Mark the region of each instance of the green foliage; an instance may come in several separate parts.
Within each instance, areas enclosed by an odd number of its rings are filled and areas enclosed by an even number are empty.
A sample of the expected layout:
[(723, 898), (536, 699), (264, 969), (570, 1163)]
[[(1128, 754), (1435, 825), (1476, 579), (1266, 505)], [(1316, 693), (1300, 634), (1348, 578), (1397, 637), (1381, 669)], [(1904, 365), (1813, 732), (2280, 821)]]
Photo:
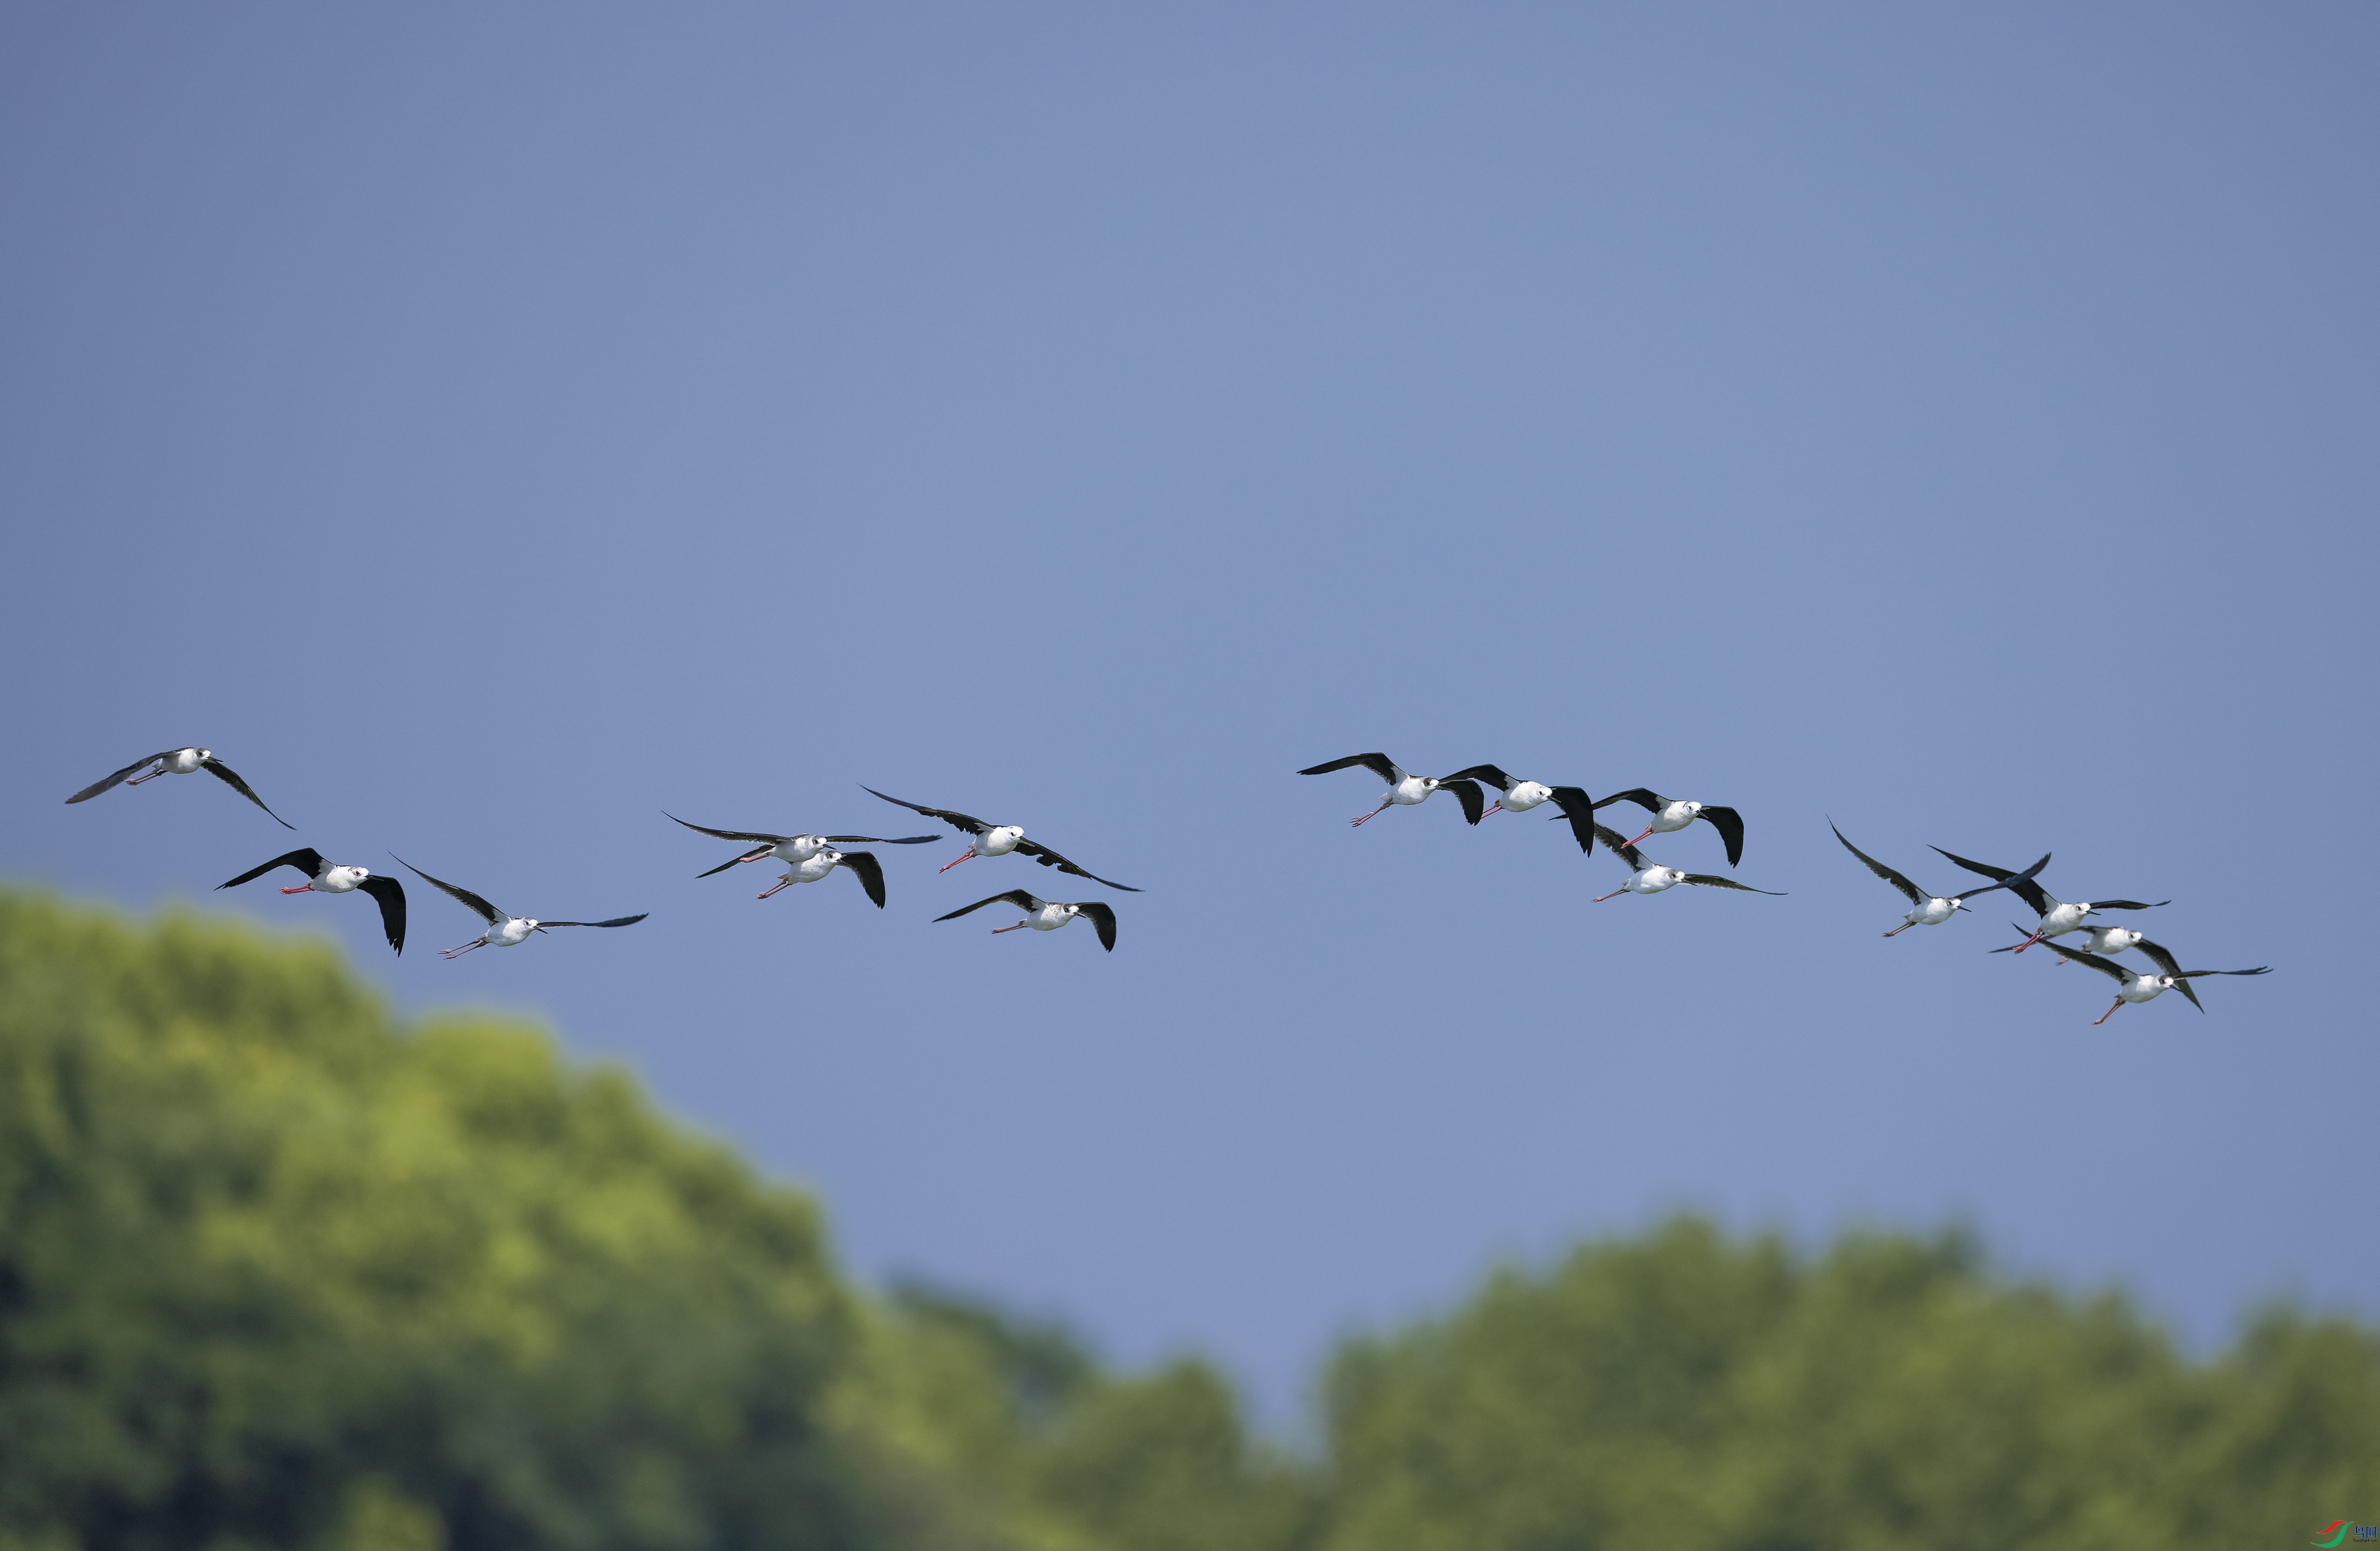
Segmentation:
[(404, 1031), (329, 951), (180, 915), (146, 927), (0, 891), (0, 1551), (1524, 1551), (1678, 1546), (1682, 1551), (2106, 1551), (2274, 1545), (2341, 1513), (2380, 1514), (2380, 1339), (2360, 1326), (2276, 1309), (2217, 1362), (2192, 1364), (2118, 1297), (2080, 1300), (1994, 1278), (1966, 1238), (1852, 1235), (1815, 1259), (1681, 1218), (1639, 1240), (1586, 1245), (1546, 1271), (1503, 1270), (1448, 1317), (1343, 1346), (1329, 1371), (1326, 1458), (1301, 1463), (1249, 1436), (1226, 1382), (1196, 1360), (1119, 1376), (1062, 1329), (918, 1286), (866, 1299), (837, 1278), (811, 1204), (660, 1119), (618, 1072), (569, 1069), (539, 1034), (499, 1022), (445, 1019)]
[(223, 924), (171, 915), (146, 933), (42, 900), (0, 894), (0, 1537), (98, 1547), (808, 1547), (866, 1545), (867, 1498), (820, 1425), (821, 1399), (856, 1339), (855, 1318), (805, 1199), (761, 1184), (733, 1155), (665, 1126), (618, 1073), (565, 1072), (541, 1036), (500, 1024), (444, 1022), (407, 1037), (325, 948), (273, 944)]
[(2380, 1341), (2347, 1324), (2274, 1315), (2226, 1362), (2195, 1369), (2116, 1297), (2081, 1303), (1989, 1278), (1962, 1237), (1852, 1236), (1810, 1265), (1772, 1239), (1731, 1245), (1706, 1223), (1682, 1218), (1643, 1241), (1586, 1246), (1541, 1277), (1504, 1272), (1453, 1317), (1342, 1351), (1330, 1378), (1331, 1551), (1576, 1551), (1655, 1545), (1714, 1551), (1926, 1551), (2241, 1546), (2380, 1499)]

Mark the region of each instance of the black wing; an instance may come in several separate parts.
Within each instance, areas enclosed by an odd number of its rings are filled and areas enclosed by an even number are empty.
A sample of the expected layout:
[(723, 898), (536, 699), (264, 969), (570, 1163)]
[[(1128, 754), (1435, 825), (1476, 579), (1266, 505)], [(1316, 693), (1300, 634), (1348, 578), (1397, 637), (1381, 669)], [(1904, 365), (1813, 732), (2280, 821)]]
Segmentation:
[(1592, 854), (1597, 827), (1592, 818), (1594, 804), (1585, 790), (1574, 786), (1552, 787), (1550, 799), (1560, 811), (1560, 818), (1566, 818), (1582, 851)]
[(1929, 847), (1961, 867), (2004, 884), (2020, 897), (2039, 915), (2046, 915), (2054, 906), (2054, 901), (2028, 876), (1963, 858), (1937, 847)]
[(765, 846), (772, 846), (791, 837), (757, 832), (733, 831), (700, 826), (680, 819), (663, 810), (665, 815), (687, 828), (716, 838), (750, 842), (765, 842)]
[(877, 858), (868, 852), (840, 853), (838, 865), (850, 870), (856, 876), (870, 900), (880, 909), (884, 907), (886, 897), (882, 872)]
[(2082, 963), (2117, 979), (2120, 984), (2129, 985), (2135, 977), (2131, 971), (2102, 956), (2081, 950), (2062, 947), (2053, 942), (2048, 944), (2061, 959)]
[(2092, 902), (2094, 911), (2115, 909), (2125, 910), (2142, 910), (2169, 904), (2171, 900), (2151, 903), (2119, 900)]
[(1599, 801), (1594, 806), (1598, 809), (1602, 806), (1623, 801), (1633, 802), (1657, 814), (1668, 806), (1668, 800), (1646, 789), (1637, 788), (1619, 793)]
[(1077, 912), (1093, 923), (1104, 950), (1112, 952), (1115, 944), (1116, 931), (1116, 918), (1111, 908), (1102, 902), (1089, 902), (1075, 905)]
[(1143, 891), (1135, 887), (1113, 882), (1091, 873), (1039, 842), (1022, 839), (1015, 847), (1016, 852), (1032, 856), (1044, 866), (1055, 866), (1065, 872), (1087, 878), (1110, 887), (1126, 891)]
[(509, 917), (477, 894), (439, 879), (403, 861), (401, 857), (395, 858), (424, 879), (478, 914), (492, 926), (501, 926)]
[(202, 762), (202, 767), (241, 794), (285, 828), (293, 828), (271, 810), (243, 779), (219, 761), (211, 758)]
[(1002, 903), (1009, 903), (1025, 911), (1031, 912), (1040, 909), (1044, 902), (1020, 888), (991, 896), (936, 918), (937, 922), (957, 918), (987, 905)]
[(1784, 897), (1784, 892), (1758, 890), (1719, 876), (1694, 874), (1683, 875), (1682, 881), (1688, 884), (1718, 887), (1742, 891), (1757, 892), (1777, 897)]
[(390, 946), (401, 956), (406, 934), (406, 902), (400, 880), (388, 876), (374, 874), (361, 880), (358, 887), (371, 895), (379, 905), (385, 935)]
[(237, 886), (252, 880), (277, 867), (287, 866), (301, 871), (310, 879), (322, 873), (324, 860), (319, 852), (311, 848), (302, 848), (284, 854), (216, 886), (218, 890)]
[(757, 857), (766, 854), (772, 849), (772, 845), (764, 843), (731, 858), (725, 862), (697, 875), (698, 878), (710, 877)]
[(863, 789), (880, 799), (938, 819), (971, 836), (980, 836), (994, 827), (979, 819), (955, 811), (937, 809), (904, 801), (865, 787), (863, 782)]
[(890, 839), (859, 835), (833, 835), (822, 837), (833, 844), (852, 843), (903, 844), (935, 843), (940, 842), (941, 837), (929, 835)]
[(634, 915), (590, 922), (563, 921), (539, 921), (539, 929), (565, 927), (616, 927), (630, 926), (648, 918), (649, 913), (640, 913)]
[(2187, 978), (2180, 978), (2183, 974), (2176, 959), (2169, 951), (2144, 939), (2140, 939), (2132, 944), (2156, 963), (2163, 974), (2176, 977), (2175, 987), (2204, 1013), (2204, 1010)]
[(1964, 908), (1962, 902), (1998, 889), (2015, 890), (2020, 883), (2029, 882), (2046, 866), (2051, 857), (2051, 853), (2045, 855), (2021, 873), (2014, 875), (2010, 878), (1970, 890), (1950, 897), (1953, 903)]
[[(1929, 897), (1903, 875), (1869, 856), (1852, 844), (1829, 820), (1830, 827), (1842, 845), (1865, 865), (1870, 871), (1900, 891), (1912, 905), (1924, 908), (1929, 902)], [(1995, 883), (1993, 889), (2004, 886)]]
[(2178, 972), (2181, 976), (2191, 978), (2216, 975), (2231, 975), (2252, 976), (2271, 973), (2271, 966), (2259, 966), (2254, 968), (2232, 971), (2195, 970)]
[(65, 800), (67, 804), (75, 804), (86, 801), (112, 788), (135, 773), (178, 750), (164, 750), (139, 760), (90, 785)]
[(1463, 780), (1475, 780), (1485, 782), (1507, 793), (1514, 783), (1513, 778), (1493, 764), (1483, 764), (1468, 768), (1443, 778), (1441, 784)]
[(1698, 817), (1711, 823), (1722, 837), (1728, 860), (1731, 866), (1739, 864), (1742, 846), (1743, 828), (1740, 814), (1733, 807), (1706, 805), (1699, 811)]
[(1302, 775), (1316, 775), (1329, 773), (1359, 765), (1371, 769), (1390, 785), (1400, 784), (1404, 774), (1384, 753), (1373, 752), (1341, 758), (1298, 771)]
[(1467, 823), (1475, 826), (1481, 821), (1486, 805), (1485, 794), (1476, 782), (1449, 778), (1441, 782), (1438, 790), (1451, 792), (1462, 805)]
[(1648, 864), (1641, 853), (1615, 830), (1596, 823), (1593, 827), (1594, 837), (1624, 861), (1633, 870), (1642, 871)]

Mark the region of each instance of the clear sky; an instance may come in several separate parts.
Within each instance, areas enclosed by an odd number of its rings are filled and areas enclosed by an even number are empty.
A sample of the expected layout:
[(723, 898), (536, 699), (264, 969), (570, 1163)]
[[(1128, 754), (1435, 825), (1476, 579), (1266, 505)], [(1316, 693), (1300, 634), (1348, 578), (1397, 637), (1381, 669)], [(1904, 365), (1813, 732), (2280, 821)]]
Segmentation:
[[(1076, 1319), (1118, 1358), (1208, 1351), (1287, 1419), (1334, 1335), (1445, 1303), (1491, 1265), (1694, 1205), (1742, 1227), (1973, 1222), (2011, 1266), (2085, 1286), (2119, 1279), (2203, 1343), (2276, 1291), (2380, 1316), (2370, 929), (2380, 275), (2380, 12), (2368, 5), (2016, 7), (151, 6), (14, 5), (0, 20), (1, 872), (136, 907), (188, 900), (339, 938), (405, 1008), (516, 1008), (644, 1075), (672, 1109), (821, 1192), (856, 1271), (916, 1272)], [(1432, 774), (1480, 761), (1601, 793), (1635, 785), (1739, 806), (1750, 835), (1738, 877), (1787, 899), (1688, 889), (1591, 905), (1623, 872), (1532, 815), (1466, 829), (1445, 798), (1349, 830), (1378, 782), (1297, 768), (1374, 747)], [(2091, 1022), (2110, 985), (2040, 952), (1995, 958), (2011, 907), (1880, 940), (1905, 906), (1835, 844), (1828, 822), (1935, 889), (1960, 878), (1926, 844), (2016, 866), (2049, 849), (2054, 893), (2166, 900), (2152, 931), (2195, 966), (2277, 968)], [(886, 851), (889, 910), (840, 877), (757, 903), (760, 868), (695, 881), (733, 849), (673, 826), (922, 833), (856, 783), (1022, 826), (1135, 894), (940, 844)], [(391, 850), (526, 914), (652, 917), (442, 963), (477, 919), (420, 886), (401, 962), (362, 902), (208, 889), (296, 842), (382, 867)], [(1013, 886), (1116, 903), (1123, 937), (1010, 935), (932, 915)], [(298, 827), (293, 837), (203, 777), (60, 801), (137, 754), (205, 742)], [(1702, 826), (1646, 849), (1689, 868), (1722, 866)]]

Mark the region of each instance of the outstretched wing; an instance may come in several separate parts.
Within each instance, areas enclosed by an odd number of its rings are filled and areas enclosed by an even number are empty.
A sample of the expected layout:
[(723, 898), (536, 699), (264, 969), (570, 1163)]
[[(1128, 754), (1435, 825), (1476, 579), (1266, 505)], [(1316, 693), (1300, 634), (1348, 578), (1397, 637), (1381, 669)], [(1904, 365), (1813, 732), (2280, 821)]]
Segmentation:
[(441, 891), (475, 912), (492, 926), (501, 925), (509, 917), (479, 895), (437, 878), (406, 862), (400, 857), (395, 858)]
[(1482, 820), (1486, 803), (1483, 791), (1477, 782), (1467, 780), (1454, 780), (1451, 778), (1441, 782), (1438, 790), (1451, 792), (1462, 805), (1467, 823), (1475, 826)]
[(1471, 767), (1443, 778), (1440, 784), (1464, 780), (1475, 780), (1484, 782), (1502, 791), (1510, 791), (1514, 780), (1499, 768), (1491, 764), (1483, 764)]
[(863, 782), (863, 789), (880, 799), (938, 819), (970, 836), (980, 836), (993, 827), (978, 818), (951, 810), (943, 810), (909, 803), (865, 787)]
[(1558, 786), (1550, 789), (1550, 800), (1560, 809), (1560, 817), (1567, 820), (1582, 851), (1591, 854), (1594, 847), (1597, 827), (1592, 818), (1594, 805), (1585, 789), (1574, 786)]
[(2115, 909), (2125, 910), (2142, 910), (2159, 907), (2171, 903), (2171, 900), (2151, 903), (2119, 900), (2116, 901), (2092, 901), (2093, 911)]
[(890, 839), (859, 835), (832, 835), (824, 838), (832, 843), (916, 844), (939, 842), (941, 837), (929, 835)]
[[(1951, 897), (1953, 903), (1964, 908), (1963, 902), (1998, 889), (2015, 890), (2022, 883), (2027, 883), (2044, 868), (2051, 858), (2051, 853), (2046, 854), (2021, 873), (2013, 875), (2009, 878), (1969, 890)], [(2042, 910), (2046, 915), (2046, 904)]]
[(1784, 897), (1784, 891), (1777, 891), (1758, 890), (1719, 876), (1694, 874), (1683, 875), (1682, 881), (1688, 884), (1717, 887), (1742, 891), (1758, 892), (1775, 897)]
[(1406, 774), (1382, 753), (1371, 752), (1336, 759), (1296, 772), (1302, 775), (1320, 775), (1360, 765), (1372, 770), (1391, 786), (1402, 783)]
[(868, 852), (840, 853), (838, 865), (853, 872), (872, 902), (880, 909), (885, 905), (886, 896), (882, 872), (877, 858)]
[(2055, 903), (2029, 876), (1963, 858), (1937, 847), (1929, 847), (1961, 867), (2002, 883), (2018, 895), (2039, 915), (2047, 915)]
[(698, 875), (698, 878), (709, 877), (768, 854), (772, 848), (772, 844), (764, 844), (757, 846)]
[(2015, 951), (2018, 948), (2029, 945), (2034, 939), (2033, 929), (2011, 923), (2011, 928), (2019, 933), (2022, 939), (2019, 942), (1990, 950), (1993, 953)]
[(217, 886), (218, 890), (239, 886), (280, 866), (287, 866), (298, 870), (310, 879), (320, 875), (323, 866), (323, 859), (320, 852), (310, 848), (301, 848), (274, 858)]
[(164, 757), (176, 750), (165, 750), (144, 757), (84, 788), (64, 801), (68, 805), (84, 802), (112, 788), (144, 768)]
[(2081, 950), (2063, 947), (2052, 941), (2047, 943), (2060, 959), (2084, 964), (2118, 980), (2119, 984), (2128, 985), (2135, 977), (2132, 972), (2102, 956)]
[(1740, 862), (1743, 838), (1743, 826), (1739, 813), (1730, 806), (1706, 805), (1699, 811), (1698, 817), (1710, 823), (1721, 835), (1729, 863), (1732, 866)]
[(1116, 931), (1116, 919), (1112, 909), (1102, 902), (1088, 902), (1078, 904), (1076, 908), (1079, 914), (1092, 922), (1104, 950), (1112, 952), (1115, 944)]
[(1045, 902), (1021, 889), (1004, 891), (934, 919), (938, 922), (957, 918), (990, 904), (1008, 903), (1022, 910), (1032, 912), (1039, 910)]
[(2162, 974), (2176, 977), (2175, 987), (2204, 1013), (2204, 1010), (2187, 978), (2180, 978), (2183, 975), (2176, 959), (2168, 950), (2143, 938), (2136, 940), (2133, 945), (2158, 965)]
[(663, 809), (665, 816), (691, 830), (721, 839), (750, 842), (764, 842), (763, 849), (780, 842), (791, 837), (758, 832), (734, 831), (697, 825), (667, 814)]
[(358, 888), (371, 895), (378, 903), (386, 938), (391, 947), (401, 955), (406, 934), (406, 901), (400, 881), (389, 876), (374, 874), (360, 881)]
[(2194, 970), (2178, 972), (2181, 976), (2193, 978), (2214, 975), (2230, 975), (2252, 976), (2271, 973), (2271, 966), (2259, 966), (2254, 968), (2233, 971)]
[[(1841, 844), (1866, 866), (1872, 873), (1899, 890), (1912, 904), (1924, 909), (1930, 898), (1903, 875), (1866, 854), (1850, 842), (1829, 820), (1829, 826)], [(1993, 889), (2004, 886), (1995, 883)]]
[(1091, 873), (1048, 847), (1031, 840), (1023, 840), (1014, 847), (1017, 853), (1033, 856), (1042, 866), (1059, 867), (1062, 871), (1084, 877), (1110, 887), (1126, 891), (1143, 891), (1135, 887), (1113, 882)]
[(202, 767), (241, 794), (285, 828), (295, 829), (273, 812), (241, 777), (219, 761), (212, 758), (202, 761)]
[(635, 915), (591, 922), (562, 921), (539, 921), (539, 929), (565, 927), (617, 927), (634, 925), (647, 918), (650, 913), (640, 913)]
[(1608, 796), (1594, 805), (1597, 808), (1622, 801), (1633, 802), (1657, 814), (1668, 806), (1667, 800), (1647, 789), (1638, 788), (1625, 791)]
[(1633, 870), (1642, 871), (1648, 864), (1642, 854), (1615, 830), (1596, 823), (1592, 826), (1595, 838), (1621, 858)]

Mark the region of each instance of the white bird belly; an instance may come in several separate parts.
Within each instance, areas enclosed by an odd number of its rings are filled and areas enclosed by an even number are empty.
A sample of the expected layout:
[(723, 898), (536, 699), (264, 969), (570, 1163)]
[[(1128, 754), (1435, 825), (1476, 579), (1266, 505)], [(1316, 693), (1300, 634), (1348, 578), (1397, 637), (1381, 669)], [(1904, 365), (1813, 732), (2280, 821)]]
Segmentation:
[(1390, 803), (1400, 806), (1412, 806), (1425, 801), (1437, 788), (1427, 785), (1423, 778), (1409, 777), (1405, 781), (1391, 787), (1389, 794)]
[(164, 766), (164, 771), (179, 774), (193, 773), (200, 768), (202, 762), (195, 749), (182, 749), (166, 757)]
[(1646, 894), (1656, 893), (1666, 891), (1682, 881), (1684, 875), (1681, 872), (1663, 866), (1654, 866), (1643, 870), (1631, 879), (1629, 886), (1631, 891)]
[(2131, 1003), (2144, 1002), (2155, 999), (2167, 988), (2160, 978), (2141, 977), (2124, 986), (2118, 995), (2123, 1001)]
[(793, 864), (799, 864), (808, 860), (823, 848), (825, 843), (820, 837), (807, 835), (789, 838), (771, 846), (771, 854), (778, 859)]
[(492, 928), (485, 938), (492, 946), (513, 946), (526, 940), (533, 929), (528, 918), (510, 918), (500, 927)]
[(1063, 927), (1073, 918), (1073, 913), (1062, 910), (1046, 908), (1030, 916), (1027, 923), (1037, 930), (1043, 931), (1054, 930)]
[(1509, 811), (1523, 812), (1541, 805), (1551, 797), (1551, 789), (1535, 782), (1519, 782), (1500, 797), (1500, 805)]
[(341, 893), (354, 891), (369, 874), (368, 869), (346, 866), (336, 866), (327, 869), (323, 875), (315, 880), (312, 886), (317, 891), (333, 893)]
[(972, 848), (978, 856), (988, 857), (1002, 855), (1014, 852), (1025, 837), (1021, 829), (1014, 826), (1002, 826), (975, 839)]
[(1906, 919), (1912, 925), (1938, 925), (1949, 921), (1956, 912), (1957, 907), (1952, 902), (1938, 898), (1930, 899), (1923, 907), (1909, 914)]

